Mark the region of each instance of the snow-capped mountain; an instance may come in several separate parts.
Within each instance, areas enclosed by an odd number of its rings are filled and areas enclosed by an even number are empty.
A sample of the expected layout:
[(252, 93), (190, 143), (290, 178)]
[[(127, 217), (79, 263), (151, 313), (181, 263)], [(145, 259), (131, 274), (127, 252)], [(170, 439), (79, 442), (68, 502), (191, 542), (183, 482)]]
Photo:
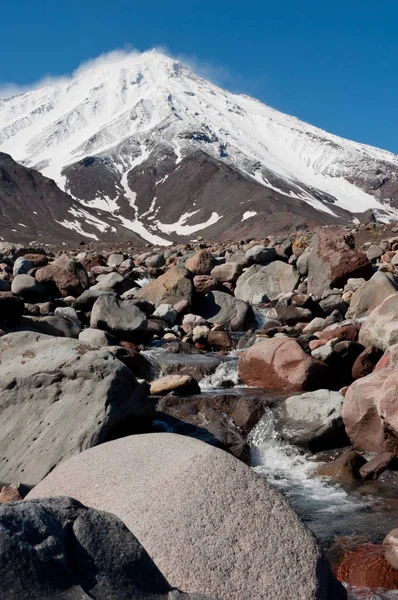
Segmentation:
[(172, 239), (192, 238), (199, 234), (207, 238), (223, 239), (264, 233), (268, 230), (287, 229), (307, 224), (351, 221), (370, 209), (382, 220), (398, 219), (398, 156), (382, 150), (345, 140), (275, 110), (252, 98), (227, 92), (196, 75), (180, 63), (155, 51), (140, 54), (123, 54), (78, 70), (73, 77), (20, 95), (0, 100), (0, 151), (11, 154), (15, 160), (55, 180), (60, 188), (71, 195), (75, 202), (59, 225), (82, 236), (89, 233), (85, 227), (87, 212), (91, 215), (90, 230), (97, 228), (99, 239), (111, 230), (133, 232), (156, 244), (167, 244)]

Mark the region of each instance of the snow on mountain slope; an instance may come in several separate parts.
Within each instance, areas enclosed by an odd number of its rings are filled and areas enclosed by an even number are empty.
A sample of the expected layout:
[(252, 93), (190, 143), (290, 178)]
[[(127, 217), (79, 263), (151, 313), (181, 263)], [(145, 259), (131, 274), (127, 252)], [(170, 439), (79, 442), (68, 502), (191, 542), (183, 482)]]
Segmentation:
[[(153, 243), (168, 243), (169, 238), (189, 236), (199, 233), (216, 236), (227, 227), (236, 234), (255, 221), (270, 222), (270, 214), (279, 215), (279, 222), (296, 222), (289, 215), (320, 223), (354, 219), (353, 215), (372, 209), (383, 220), (398, 218), (398, 157), (388, 152), (339, 138), (266, 106), (252, 98), (227, 92), (192, 73), (180, 63), (152, 50), (142, 54), (126, 54), (96, 63), (53, 85), (0, 101), (0, 151), (7, 152), (24, 165), (35, 168), (52, 179), (85, 207), (106, 211), (114, 222)], [(110, 227), (109, 223), (101, 221), (98, 230)], [(73, 214), (70, 221), (61, 224), (73, 228)], [(234, 193), (235, 185), (241, 190), (238, 198)]]

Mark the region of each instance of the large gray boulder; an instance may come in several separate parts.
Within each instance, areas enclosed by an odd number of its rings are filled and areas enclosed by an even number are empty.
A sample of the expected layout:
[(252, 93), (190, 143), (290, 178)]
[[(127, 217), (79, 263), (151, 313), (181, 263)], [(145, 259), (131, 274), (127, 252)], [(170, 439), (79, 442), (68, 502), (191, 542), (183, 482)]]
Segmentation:
[(238, 279), (235, 294), (236, 297), (252, 304), (257, 304), (277, 298), (281, 294), (291, 292), (295, 289), (298, 281), (298, 275), (293, 266), (281, 261), (276, 261), (265, 266), (258, 270), (253, 268), (250, 274), (245, 273)]
[(394, 344), (398, 343), (398, 293), (394, 293), (382, 301), (371, 313), (368, 317), (365, 323), (361, 328), (358, 341), (365, 347), (371, 346), (375, 346), (383, 350)]
[(277, 253), (275, 248), (268, 248), (262, 245), (257, 245), (252, 247), (246, 251), (245, 257), (247, 264), (266, 264), (272, 261), (277, 259)]
[(91, 328), (104, 330), (116, 336), (130, 337), (147, 330), (147, 317), (136, 305), (131, 302), (122, 300), (118, 297), (114, 295), (103, 295), (98, 298), (94, 304), (91, 312), (90, 325)]
[[(0, 505), (0, 597), (9, 600), (110, 600), (171, 600), (175, 597), (170, 586), (138, 540), (118, 518), (112, 514), (88, 508), (71, 498), (61, 497)], [(204, 600), (204, 596), (181, 596), (187, 598)]]
[(229, 454), (195, 439), (168, 433), (157, 433), (123, 438), (89, 450), (63, 463), (29, 493), (28, 499), (68, 494), (91, 507), (109, 511), (120, 517), (142, 544), (171, 585), (189, 591), (199, 590), (219, 600), (269, 599), (337, 600), (345, 597), (345, 593), (332, 577), (315, 540), (284, 499), (250, 468)]
[(39, 302), (46, 298), (47, 293), (44, 285), (39, 282), (33, 277), (29, 275), (25, 274), (19, 274), (13, 279), (11, 286), (11, 291), (16, 294), (22, 297), (25, 301), (32, 302)]
[(398, 288), (397, 282), (392, 274), (377, 271), (371, 278), (355, 291), (351, 299), (350, 305), (346, 314), (347, 318), (359, 318), (364, 317), (368, 314), (386, 298), (396, 292)]
[(275, 425), (276, 429), (286, 441), (301, 447), (307, 448), (314, 452), (340, 447), (349, 444), (349, 440), (345, 432), (341, 414), (344, 397), (338, 392), (321, 389), (312, 392), (308, 392), (288, 398), (279, 405), (275, 411)]
[(90, 290), (106, 292), (112, 292), (116, 293), (120, 295), (136, 286), (135, 282), (130, 279), (124, 277), (120, 274), (116, 272), (111, 272), (113, 273), (105, 274), (100, 276), (98, 281), (95, 285), (90, 288)]
[(122, 422), (128, 421), (133, 430), (143, 431), (151, 423), (152, 413), (144, 388), (138, 384), (132, 372), (110, 353), (73, 339), (59, 338), (28, 332), (17, 332), (0, 337), (0, 456), (0, 481), (36, 484), (62, 460), (108, 439)]
[(254, 314), (251, 307), (245, 302), (225, 292), (214, 290), (203, 296), (198, 299), (194, 309), (196, 313), (211, 323), (216, 323), (225, 327), (233, 331), (241, 331), (251, 327), (255, 321)]

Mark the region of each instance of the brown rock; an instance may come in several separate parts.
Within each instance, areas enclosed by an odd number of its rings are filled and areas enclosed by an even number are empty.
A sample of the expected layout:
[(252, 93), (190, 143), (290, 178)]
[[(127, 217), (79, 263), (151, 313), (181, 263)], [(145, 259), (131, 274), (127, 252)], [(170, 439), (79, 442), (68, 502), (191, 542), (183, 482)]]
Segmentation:
[(325, 289), (332, 288), (342, 288), (349, 278), (363, 277), (367, 279), (371, 277), (373, 273), (371, 264), (365, 254), (354, 249), (355, 245), (354, 236), (336, 227), (330, 227), (326, 229), (318, 230), (311, 242), (311, 252), (308, 262), (308, 292), (321, 296)]
[(88, 257), (81, 260), (81, 263), (86, 270), (86, 271), (90, 272), (91, 271), (93, 267), (102, 266), (107, 266), (106, 259), (100, 254), (96, 254), (98, 255), (94, 255), (88, 256)]
[(213, 268), (216, 266), (217, 262), (209, 250), (204, 249), (198, 252), (186, 261), (185, 265), (193, 274), (198, 275), (209, 275)]
[(370, 346), (363, 351), (356, 359), (352, 368), (352, 378), (355, 380), (366, 376), (373, 372), (376, 365), (380, 359), (382, 355), (382, 351), (378, 348), (374, 346)]
[(330, 462), (320, 465), (313, 473), (313, 475), (330, 477), (335, 481), (339, 483), (350, 483), (360, 479), (361, 478), (359, 470), (366, 462), (366, 461), (357, 451), (346, 451), (336, 459)]
[(241, 274), (243, 269), (242, 265), (238, 263), (229, 262), (224, 264), (218, 265), (213, 268), (211, 272), (211, 276), (217, 281), (224, 282), (235, 282)]
[(34, 267), (37, 268), (46, 266), (48, 263), (48, 259), (46, 255), (40, 254), (26, 254), (25, 253), (24, 258), (30, 260)]
[(230, 334), (226, 331), (218, 330), (220, 331), (213, 331), (215, 330), (209, 332), (207, 339), (208, 343), (212, 346), (219, 350), (229, 350), (233, 347), (233, 343)]
[(386, 452), (398, 454), (398, 404), (396, 400), (398, 395), (398, 369), (385, 367), (374, 371), (369, 375), (355, 381), (348, 389), (343, 404), (342, 415), (347, 434), (354, 446), (360, 449), (379, 453)]
[(153, 381), (150, 385), (150, 395), (165, 395), (171, 393), (178, 395), (188, 395), (200, 393), (200, 388), (198, 383), (191, 375), (175, 374), (170, 374)]
[(63, 297), (70, 296), (76, 297), (82, 294), (84, 290), (89, 287), (89, 279), (87, 273), (81, 264), (65, 255), (61, 255), (50, 264), (37, 270), (35, 277), (39, 282), (44, 283), (54, 291), (58, 291)]
[(334, 388), (332, 373), (328, 367), (305, 353), (296, 340), (289, 338), (271, 338), (255, 344), (242, 353), (239, 362), (240, 377), (246, 385), (263, 388), (268, 391), (279, 391), (283, 390), (292, 391), (308, 391), (326, 387)]
[(345, 326), (339, 327), (332, 329), (328, 329), (321, 331), (316, 334), (319, 339), (323, 340), (328, 341), (332, 339), (344, 340), (357, 341), (360, 329), (360, 326), (356, 325), (347, 325)]
[(336, 572), (337, 579), (352, 586), (374, 589), (381, 588), (387, 590), (398, 589), (398, 573), (385, 558), (383, 546), (380, 544), (367, 543), (360, 546), (348, 552)]
[(381, 453), (369, 461), (360, 468), (359, 473), (363, 479), (372, 480), (376, 480), (381, 473), (387, 469), (388, 469), (395, 457), (393, 453)]
[(193, 290), (192, 275), (188, 270), (180, 266), (176, 266), (171, 268), (152, 282), (145, 286), (137, 292), (137, 298), (149, 301), (156, 307), (162, 304), (171, 304), (173, 305), (182, 300), (186, 300), (190, 303), (192, 299)]
[(194, 285), (197, 293), (206, 294), (211, 291), (221, 289), (221, 285), (215, 278), (209, 275), (196, 275), (193, 280)]
[(315, 340), (315, 339), (309, 341), (309, 348), (311, 351), (323, 346), (326, 345), (327, 341), (328, 340), (319, 339)]
[(20, 493), (18, 485), (6, 485), (1, 488), (0, 497), (0, 503), (5, 503), (19, 501), (23, 499)]

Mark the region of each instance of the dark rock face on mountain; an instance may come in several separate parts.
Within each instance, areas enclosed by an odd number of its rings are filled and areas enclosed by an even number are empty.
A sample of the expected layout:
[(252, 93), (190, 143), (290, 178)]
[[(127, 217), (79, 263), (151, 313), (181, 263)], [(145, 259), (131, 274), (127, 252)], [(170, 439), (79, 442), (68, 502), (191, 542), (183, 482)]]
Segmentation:
[[(98, 239), (98, 213), (85, 208), (60, 189), (53, 181), (34, 169), (25, 167), (15, 162), (11, 156), (0, 152), (0, 236), (2, 240), (21, 243), (34, 241), (42, 243), (61, 242), (75, 242), (85, 239)], [(122, 239), (140, 239), (131, 232), (126, 235), (122, 228), (118, 231), (114, 225), (108, 225), (109, 234), (105, 230), (101, 235), (101, 239), (113, 239), (118, 236)]]

